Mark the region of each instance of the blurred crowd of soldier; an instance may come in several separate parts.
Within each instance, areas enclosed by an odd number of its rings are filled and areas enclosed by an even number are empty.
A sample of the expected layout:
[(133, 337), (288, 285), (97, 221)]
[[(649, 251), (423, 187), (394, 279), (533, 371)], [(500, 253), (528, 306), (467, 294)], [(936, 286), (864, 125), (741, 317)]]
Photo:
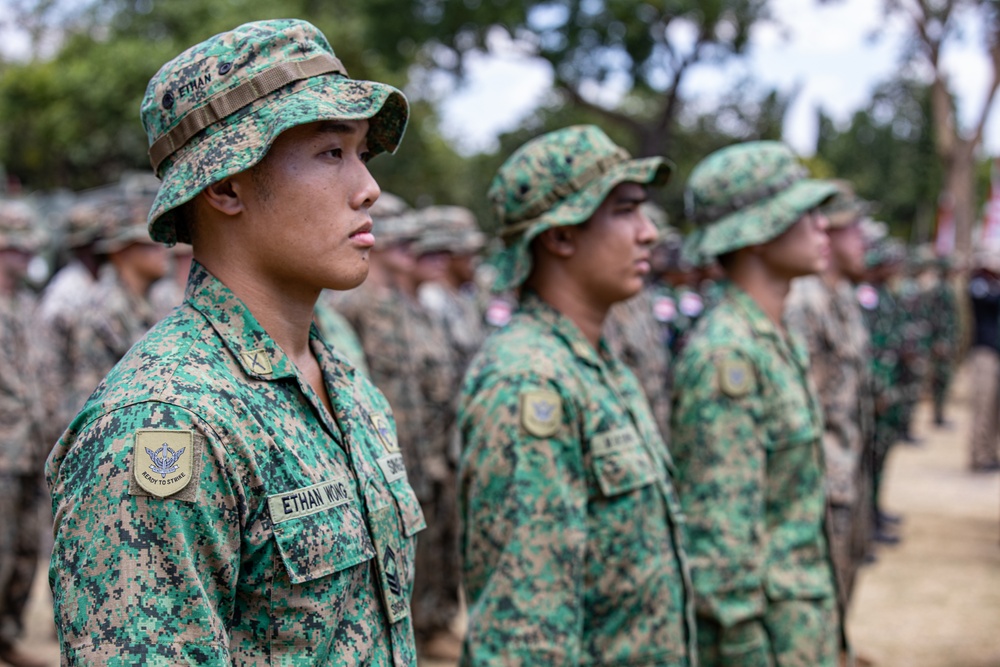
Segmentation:
[[(834, 260), (828, 274), (797, 279), (788, 302), (786, 320), (808, 340), (812, 375), (824, 407), (827, 515), (841, 605), (847, 605), (858, 566), (875, 558), (874, 544), (896, 544), (901, 517), (885, 511), (881, 491), (887, 457), (896, 443), (920, 444), (914, 425), (915, 407), (926, 391), (932, 399), (934, 425), (950, 429), (945, 400), (959, 354), (965, 351), (956, 285), (966, 284), (973, 317), (971, 348), (975, 423), (970, 444), (970, 467), (977, 471), (997, 471), (1000, 422), (1000, 252), (979, 251), (967, 267), (922, 247), (909, 249), (869, 217), (871, 210), (844, 184), (826, 211), (832, 239), (845, 228), (856, 229), (859, 262), (833, 244)], [(0, 404), (3, 549), (0, 559), (0, 658), (14, 664), (36, 664), (16, 648), (24, 607), (50, 519), (41, 477), (49, 449), (103, 377), (145, 332), (182, 300), (191, 254), (187, 244), (168, 249), (149, 240), (145, 221), (158, 184), (152, 177), (136, 176), (80, 196), (42, 223), (40, 210), (26, 201), (6, 199), (0, 205), (0, 353), (4, 358)], [(423, 507), (429, 529), (419, 539), (412, 606), (419, 650), (429, 657), (457, 659), (462, 642), (455, 623), (461, 604), (456, 475), (460, 454), (455, 415), (463, 374), (490, 331), (507, 323), (516, 302), (512, 295), (488, 292), (495, 272), (486, 253), (488, 241), (470, 210), (452, 206), (416, 208), (385, 192), (371, 211), (378, 239), (367, 280), (352, 292), (325, 292), (315, 310), (315, 324), (332, 345), (372, 379), (391, 404), (411, 483)], [(646, 290), (613, 308), (604, 329), (609, 346), (640, 380), (659, 428), (669, 443), (673, 360), (698, 333), (698, 324), (723, 295), (723, 274), (716, 263), (696, 267), (685, 253), (681, 234), (654, 205), (643, 205), (659, 230)], [(30, 257), (42, 252), (58, 270), (40, 283), (27, 281)]]

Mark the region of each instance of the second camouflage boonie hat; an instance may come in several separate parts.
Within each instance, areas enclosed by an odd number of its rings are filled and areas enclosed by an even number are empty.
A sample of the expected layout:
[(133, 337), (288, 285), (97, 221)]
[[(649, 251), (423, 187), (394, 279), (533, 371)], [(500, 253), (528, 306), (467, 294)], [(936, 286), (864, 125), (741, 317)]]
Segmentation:
[(810, 210), (820, 205), (837, 192), (837, 187), (832, 182), (806, 178), (806, 171), (786, 144), (774, 141), (758, 141), (733, 145), (716, 151), (698, 163), (690, 176), (685, 193), (686, 215), (698, 228), (686, 239), (685, 254), (700, 266), (714, 258), (741, 248), (766, 242), (779, 236)]
[(147, 228), (147, 217), (154, 201), (154, 194), (139, 192), (124, 192), (118, 197), (101, 207), (101, 217), (104, 223), (100, 238), (94, 244), (94, 251), (105, 254), (118, 252), (133, 244), (148, 244), (153, 243)]
[(149, 154), (154, 171), (163, 181), (149, 216), (149, 229), (152, 239), (169, 244), (190, 239), (178, 235), (176, 209), (211, 184), (250, 168), (264, 157), (276, 137), (289, 128), (316, 121), (369, 119), (368, 147), (371, 154), (396, 151), (408, 119), (408, 103), (401, 92), (385, 84), (351, 79), (324, 36), (309, 22), (291, 19), (250, 22), (191, 47), (163, 66), (148, 84), (140, 115), (150, 143)]
[(416, 255), (437, 252), (448, 252), (458, 255), (474, 254), (482, 250), (486, 243), (486, 236), (480, 231), (475, 216), (471, 210), (458, 206), (431, 206), (420, 210), (419, 215), (422, 221), (422, 230), (414, 248)]
[(837, 229), (844, 228), (861, 221), (872, 212), (874, 206), (869, 202), (857, 196), (852, 185), (848, 182), (843, 180), (835, 180), (831, 182), (837, 187), (837, 192), (821, 209), (822, 213), (827, 217), (829, 229)]
[(569, 127), (536, 137), (517, 149), (500, 167), (489, 188), (488, 197), (499, 221), (499, 233), (507, 246), (495, 260), (498, 275), (494, 290), (501, 291), (518, 287), (531, 272), (530, 241), (551, 227), (580, 224), (588, 220), (616, 185), (627, 182), (661, 185), (667, 181), (673, 165), (664, 157), (633, 158), (596, 126), (582, 125)]
[(40, 226), (40, 221), (35, 208), (25, 200), (0, 200), (0, 249), (7, 249), (11, 248), (30, 253), (36, 252), (44, 245), (47, 236)]

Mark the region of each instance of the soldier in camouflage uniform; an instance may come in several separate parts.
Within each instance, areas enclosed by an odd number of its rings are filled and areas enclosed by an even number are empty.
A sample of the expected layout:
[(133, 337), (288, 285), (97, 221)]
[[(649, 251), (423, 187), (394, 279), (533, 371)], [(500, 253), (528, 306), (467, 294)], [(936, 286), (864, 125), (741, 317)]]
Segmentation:
[(460, 399), (459, 424), (464, 445), (459, 475), (463, 577), (469, 608), (469, 625), (461, 664), (550, 665), (612, 664), (696, 666), (689, 583), (670, 457), (636, 378), (612, 353), (602, 337), (603, 321), (610, 305), (635, 295), (642, 287), (656, 230), (640, 209), (647, 184), (663, 184), (670, 168), (663, 158), (632, 159), (595, 126), (573, 126), (533, 139), (514, 152), (495, 175), (489, 193), (507, 247), (498, 259), (500, 290), (520, 288), (520, 308), (506, 327), (492, 334), (470, 366)]
[(50, 577), (64, 663), (112, 665), (415, 665), (416, 659), (409, 610), (415, 536), (424, 521), (402, 464), (388, 406), (379, 392), (310, 327), (315, 301), (322, 288), (349, 289), (365, 278), (373, 239), (368, 209), (380, 193), (365, 164), (370, 157), (397, 147), (409, 113), (404, 96), (390, 86), (350, 79), (321, 32), (301, 20), (274, 20), (247, 24), (199, 43), (164, 66), (151, 81), (141, 108), (153, 165), (163, 182), (149, 217), (150, 236), (161, 243), (191, 242), (195, 253), (184, 304), (140, 341), (108, 376), (56, 446), (46, 466), (57, 521)]
[(829, 506), (827, 518), (831, 550), (843, 611), (849, 607), (857, 572), (867, 556), (871, 526), (871, 451), (873, 420), (870, 389), (868, 332), (853, 286), (864, 277), (865, 241), (861, 227), (862, 217), (868, 209), (867, 203), (857, 199), (850, 184), (838, 181), (839, 193), (822, 209), (827, 218), (831, 250), (829, 268), (820, 275), (795, 279), (786, 306), (786, 321), (807, 343), (810, 360), (810, 374), (822, 404), (824, 421), (822, 438), (825, 466), (825, 485)]
[(992, 473), (1000, 470), (1000, 248), (984, 248), (977, 252), (975, 258), (975, 269), (970, 277), (968, 288), (968, 296), (973, 316), (972, 337), (968, 360), (971, 371), (972, 423), (968, 446), (970, 471)]
[(687, 522), (697, 609), (699, 653), (703, 666), (831, 667), (837, 664), (841, 637), (835, 583), (824, 526), (823, 414), (809, 374), (809, 358), (804, 344), (783, 322), (784, 300), (792, 278), (825, 270), (827, 263), (826, 217), (817, 208), (836, 191), (832, 183), (808, 179), (789, 148), (777, 142), (752, 142), (728, 147), (709, 155), (696, 166), (687, 185), (688, 215), (698, 227), (687, 240), (689, 255), (703, 261), (717, 257), (728, 278), (721, 301), (704, 316), (675, 365), (671, 438), (678, 466), (678, 485)]
[(954, 274), (954, 264), (950, 258), (942, 257), (936, 259), (933, 265), (933, 275), (927, 291), (931, 347), (931, 355), (929, 367), (930, 375), (930, 387), (933, 405), (933, 420), (936, 427), (945, 427), (950, 425), (944, 414), (948, 391), (954, 372), (955, 362), (961, 342), (960, 316), (957, 296), (952, 281)]
[(21, 667), (40, 666), (48, 663), (28, 655), (15, 644), (23, 628), (23, 615), (40, 555), (40, 542), (43, 531), (44, 494), (41, 475), (49, 444), (44, 438), (43, 428), (46, 420), (38, 378), (44, 364), (43, 351), (35, 330), (35, 300), (22, 284), (30, 256), (40, 248), (42, 239), (34, 210), (24, 201), (0, 200), (0, 361), (4, 371), (0, 379), (0, 514), (0, 612), (0, 662)]
[(889, 452), (901, 436), (901, 422), (902, 402), (899, 389), (900, 351), (903, 346), (903, 316), (899, 305), (888, 283), (905, 260), (905, 247), (897, 240), (887, 237), (875, 242), (866, 252), (866, 270), (869, 281), (857, 287), (857, 294), (869, 333), (871, 356), (871, 387), (874, 411), (874, 425), (872, 476), (872, 499), (875, 523), (874, 540), (884, 544), (894, 544), (900, 540), (892, 531), (892, 526), (899, 518), (882, 510), (880, 493), (883, 473)]
[(344, 295), (335, 305), (356, 330), (362, 343), (373, 383), (383, 391), (397, 420), (399, 441), (408, 467), (414, 471), (412, 482), (426, 516), (428, 529), (418, 542), (416, 560), (417, 571), (413, 593), (413, 624), (421, 656), (456, 659), (459, 648), (459, 638), (451, 633), (450, 625), (458, 609), (458, 580), (456, 559), (452, 551), (441, 550), (441, 545), (454, 542), (454, 515), (447, 497), (454, 492), (454, 459), (448, 455), (455, 422), (455, 395), (458, 381), (454, 373), (454, 363), (442, 323), (429, 316), (416, 297), (422, 277), (420, 273), (415, 248), (424, 219), (417, 211), (376, 209), (373, 214), (380, 242), (371, 255), (371, 276), (361, 287)]
[(71, 404), (78, 410), (104, 377), (126, 353), (159, 319), (149, 296), (149, 289), (167, 273), (167, 250), (161, 245), (152, 241), (146, 229), (146, 220), (153, 202), (153, 193), (126, 194), (107, 203), (102, 207), (107, 226), (102, 232), (102, 239), (95, 244), (95, 250), (109, 258), (100, 271), (98, 280), (90, 292), (88, 300), (81, 304), (84, 314), (69, 343), (69, 355), (75, 362), (74, 375), (67, 389), (71, 395)]

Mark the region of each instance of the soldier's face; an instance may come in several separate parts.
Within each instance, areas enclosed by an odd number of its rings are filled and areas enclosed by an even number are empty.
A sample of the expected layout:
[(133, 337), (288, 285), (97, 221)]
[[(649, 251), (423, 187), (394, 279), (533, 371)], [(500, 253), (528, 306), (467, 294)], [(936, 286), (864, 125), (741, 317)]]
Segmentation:
[(864, 238), (859, 224), (855, 223), (845, 227), (828, 230), (831, 250), (831, 260), (842, 274), (850, 280), (857, 282), (862, 280), (865, 272), (864, 260), (865, 246)]
[(258, 275), (276, 282), (289, 290), (350, 289), (360, 284), (368, 274), (369, 251), (375, 242), (369, 210), (380, 194), (380, 189), (368, 170), (367, 120), (323, 121), (295, 127), (279, 135), (263, 161), (249, 173), (250, 187), (246, 188), (246, 246)]
[(574, 228), (575, 248), (572, 260), (574, 274), (588, 293), (601, 305), (607, 305), (630, 298), (642, 289), (645, 276), (651, 272), (651, 250), (657, 236), (657, 229), (639, 207), (647, 198), (645, 187), (635, 183), (623, 183), (615, 187), (589, 220)]
[(791, 279), (796, 277), (825, 271), (829, 265), (830, 249), (829, 238), (826, 232), (828, 221), (816, 208), (805, 214), (793, 225), (780, 236), (758, 247), (760, 255), (773, 274), (783, 279)]

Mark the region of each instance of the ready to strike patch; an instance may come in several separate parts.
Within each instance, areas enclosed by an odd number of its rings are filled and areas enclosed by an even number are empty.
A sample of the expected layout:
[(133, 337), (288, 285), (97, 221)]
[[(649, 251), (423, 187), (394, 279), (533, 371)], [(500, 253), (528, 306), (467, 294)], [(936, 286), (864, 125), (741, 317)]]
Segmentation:
[(559, 394), (550, 390), (537, 389), (521, 391), (519, 406), (522, 427), (530, 434), (542, 438), (550, 437), (557, 432), (561, 423), (562, 413), (562, 406)]
[(134, 478), (140, 487), (151, 495), (162, 498), (170, 496), (184, 489), (192, 479), (194, 451), (193, 432), (189, 430), (143, 430), (136, 432), (133, 465)]
[(325, 482), (283, 493), (268, 496), (268, 503), (272, 524), (277, 524), (293, 519), (327, 510), (349, 503), (354, 497), (352, 480), (347, 476), (342, 476), (331, 481)]
[(395, 435), (386, 416), (381, 414), (375, 414), (369, 413), (369, 419), (375, 430), (386, 452), (393, 453), (401, 451)]

